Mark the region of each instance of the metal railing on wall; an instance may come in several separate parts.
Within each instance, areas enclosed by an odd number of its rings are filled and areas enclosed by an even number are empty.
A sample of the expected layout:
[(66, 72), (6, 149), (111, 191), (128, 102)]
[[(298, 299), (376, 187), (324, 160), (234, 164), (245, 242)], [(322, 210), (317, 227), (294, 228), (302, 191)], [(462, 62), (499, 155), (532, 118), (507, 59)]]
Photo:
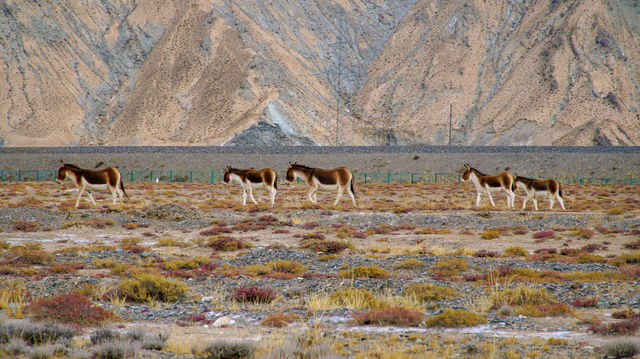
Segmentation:
[[(121, 172), (125, 182), (159, 182), (182, 183), (219, 183), (223, 181), (224, 171), (182, 171), (160, 170), (130, 170)], [(461, 175), (456, 173), (417, 173), (395, 172), (354, 172), (355, 183), (404, 183), (408, 184), (431, 183), (461, 183)], [(0, 170), (0, 181), (4, 182), (11, 181), (55, 181), (57, 170)], [(583, 177), (554, 177), (560, 182), (566, 184), (640, 184), (640, 178), (605, 178)], [(284, 182), (285, 172), (278, 172), (279, 181)]]

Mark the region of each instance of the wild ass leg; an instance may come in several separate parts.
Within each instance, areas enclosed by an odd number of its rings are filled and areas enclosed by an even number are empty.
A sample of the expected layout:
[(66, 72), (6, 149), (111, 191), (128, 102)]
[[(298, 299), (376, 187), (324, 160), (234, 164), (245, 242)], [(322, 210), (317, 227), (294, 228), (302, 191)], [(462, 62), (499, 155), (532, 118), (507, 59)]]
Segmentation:
[(350, 184), (348, 184), (347, 191), (349, 195), (350, 196), (354, 207), (356, 207), (357, 206), (355, 196), (353, 192), (351, 190)]
[(275, 187), (271, 186), (272, 187), (269, 187), (271, 203), (272, 207), (274, 206), (275, 199), (277, 191)]
[(113, 205), (116, 205), (116, 202), (118, 198), (118, 192), (117, 187), (113, 187), (109, 186), (108, 187), (112, 195), (113, 199)]
[(509, 192), (511, 199), (511, 209), (515, 209), (515, 194), (514, 192), (510, 190)]
[(548, 194), (549, 198), (549, 203), (550, 201), (549, 209), (552, 209), (554, 204), (554, 195), (550, 193)]
[(119, 181), (115, 188), (116, 190), (116, 192), (120, 200), (123, 201), (124, 199), (124, 193), (123, 191), (120, 187), (120, 183)]
[(308, 198), (312, 203), (316, 203), (316, 199), (315, 192), (317, 189), (317, 184), (313, 183), (315, 184), (312, 184), (309, 192), (308, 193)]
[[(84, 185), (82, 185), (79, 190), (79, 192), (77, 200), (75, 206), (75, 208), (78, 208), (80, 201), (82, 196), (85, 191), (86, 186)], [(96, 203), (92, 196), (90, 191), (87, 191), (87, 194), (93, 205), (96, 205)]]
[(80, 201), (85, 189), (84, 186), (80, 186), (78, 190), (78, 196), (76, 201), (75, 208), (78, 208), (79, 206)]
[(537, 199), (534, 194), (532, 197), (533, 204), (534, 202), (534, 207), (536, 211), (538, 210)]
[(248, 187), (248, 191), (250, 199), (255, 203), (253, 204), (258, 204), (258, 203), (254, 198), (252, 190), (252, 186), (250, 182), (247, 186)]
[(555, 196), (559, 203), (562, 209), (565, 210), (565, 208), (562, 197), (558, 194), (560, 193), (556, 193), (556, 195)]
[(335, 207), (340, 200), (342, 196), (343, 192), (343, 187), (338, 184), (338, 193), (336, 198), (333, 204)]
[(508, 209), (512, 209), (515, 208), (515, 193), (509, 189), (505, 189), (503, 186), (503, 189), (507, 196), (507, 207)]
[[(486, 189), (485, 189), (489, 199), (490, 199), (490, 201), (493, 207), (497, 207), (496, 206), (493, 199), (490, 191), (488, 186), (487, 185)], [(509, 199), (506, 200), (509, 201)]]
[(241, 185), (243, 189), (243, 206), (247, 205), (246, 204), (247, 194), (247, 189), (245, 185), (243, 184), (241, 184)]
[(526, 192), (526, 196), (523, 200), (522, 210), (525, 210), (526, 208), (526, 204), (531, 197), (528, 192), (527, 194)]
[(477, 192), (476, 203), (476, 208), (480, 206), (479, 205), (481, 199), (481, 195), (482, 195), (480, 191)]

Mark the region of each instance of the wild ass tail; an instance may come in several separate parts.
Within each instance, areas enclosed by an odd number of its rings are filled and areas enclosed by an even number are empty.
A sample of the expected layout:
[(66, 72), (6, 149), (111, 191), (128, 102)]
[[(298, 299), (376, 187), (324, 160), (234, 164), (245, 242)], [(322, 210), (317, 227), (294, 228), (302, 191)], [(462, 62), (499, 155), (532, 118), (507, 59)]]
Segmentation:
[(120, 188), (126, 197), (129, 198), (129, 197), (124, 188), (122, 176), (120, 178)]
[(354, 185), (353, 184), (354, 180), (353, 175), (350, 182), (350, 188), (351, 192), (354, 196), (355, 198), (356, 196), (354, 189)]

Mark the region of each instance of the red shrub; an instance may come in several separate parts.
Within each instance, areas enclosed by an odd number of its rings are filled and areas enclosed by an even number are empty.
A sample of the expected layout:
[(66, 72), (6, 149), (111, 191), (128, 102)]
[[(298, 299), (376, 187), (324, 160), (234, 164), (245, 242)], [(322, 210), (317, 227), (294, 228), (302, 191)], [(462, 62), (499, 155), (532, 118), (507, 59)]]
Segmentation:
[(255, 286), (248, 287), (242, 287), (238, 288), (232, 292), (231, 297), (233, 299), (240, 302), (261, 303), (269, 303), (273, 301), (276, 297), (276, 293), (274, 290), (266, 288), (262, 288)]
[(271, 215), (264, 215), (259, 217), (258, 217), (257, 221), (269, 224), (276, 224), (279, 222), (277, 218), (275, 216)]
[(597, 250), (606, 249), (606, 247), (600, 244), (593, 243), (595, 244), (589, 244), (582, 247), (581, 246), (581, 250), (586, 252), (591, 253), (595, 252)]
[(473, 256), (476, 257), (484, 258), (485, 257), (495, 258), (500, 256), (500, 252), (496, 251), (492, 251), (486, 250), (482, 249), (484, 250), (479, 250), (475, 252), (474, 252)]
[(623, 245), (625, 246), (623, 247), (634, 250), (639, 250), (640, 248), (640, 240), (636, 240), (636, 241), (629, 242)]
[(205, 312), (194, 314), (189, 314), (183, 317), (182, 321), (193, 323), (210, 324), (214, 321), (212, 320), (207, 318)]
[(353, 237), (362, 239), (366, 239), (367, 238), (367, 234), (365, 232), (361, 231), (356, 231), (353, 233)]
[(224, 233), (232, 233), (234, 229), (224, 226), (219, 226), (206, 230), (202, 231), (198, 234), (205, 236), (213, 236), (218, 235)]
[(567, 256), (577, 256), (585, 253), (581, 250), (576, 248), (564, 248), (560, 250), (560, 254)]
[(630, 264), (626, 265), (622, 265), (620, 268), (620, 272), (622, 273), (628, 278), (635, 280), (640, 279), (640, 265), (633, 265)]
[(590, 308), (596, 307), (598, 302), (598, 299), (594, 296), (590, 296), (584, 299), (577, 298), (570, 302), (569, 304), (570, 304), (575, 307)]
[(621, 310), (611, 313), (611, 317), (618, 319), (640, 319), (640, 312), (637, 313), (630, 309), (625, 309), (627, 310)]
[(223, 236), (221, 237), (212, 239), (209, 241), (209, 245), (213, 250), (220, 251), (233, 251), (244, 248), (250, 247), (250, 245), (241, 239), (236, 238), (228, 236)]
[(353, 314), (355, 325), (374, 325), (385, 326), (389, 325), (396, 326), (418, 326), (424, 320), (424, 316), (421, 312), (399, 307), (387, 307), (389, 308), (373, 309), (368, 312)]
[(316, 252), (320, 252), (329, 253), (333, 254), (341, 252), (350, 246), (343, 241), (321, 240), (305, 240), (301, 245), (306, 248), (308, 248)]
[(38, 300), (29, 304), (26, 311), (35, 319), (52, 321), (61, 323), (74, 324), (85, 326), (97, 326), (108, 320), (117, 318), (113, 312), (108, 311), (101, 307), (93, 305), (90, 299), (86, 296), (77, 292), (70, 292), (61, 294), (51, 297)]
[(375, 233), (376, 234), (387, 234), (391, 233), (393, 228), (389, 227), (391, 226), (387, 226), (381, 225), (383, 226), (378, 226), (371, 228), (371, 231)]
[(18, 231), (27, 232), (32, 232), (39, 231), (41, 227), (39, 223), (37, 222), (31, 222), (20, 219), (15, 222), (13, 226), (14, 230)]
[(317, 222), (306, 222), (308, 223), (304, 223), (302, 226), (303, 229), (310, 230), (315, 228), (319, 226), (320, 224)]
[(637, 331), (640, 326), (640, 321), (636, 318), (632, 318), (634, 319), (630, 319), (607, 324), (595, 324), (590, 327), (589, 330), (595, 333), (602, 335), (633, 335)]
[(550, 254), (557, 254), (557, 249), (553, 248), (539, 248), (534, 251), (534, 253), (539, 253), (544, 252)]
[(289, 230), (285, 229), (275, 229), (271, 232), (274, 234), (289, 234), (290, 232)]
[(546, 231), (542, 231), (534, 233), (532, 236), (535, 239), (550, 239), (554, 237), (555, 236), (555, 232), (552, 230), (548, 230)]

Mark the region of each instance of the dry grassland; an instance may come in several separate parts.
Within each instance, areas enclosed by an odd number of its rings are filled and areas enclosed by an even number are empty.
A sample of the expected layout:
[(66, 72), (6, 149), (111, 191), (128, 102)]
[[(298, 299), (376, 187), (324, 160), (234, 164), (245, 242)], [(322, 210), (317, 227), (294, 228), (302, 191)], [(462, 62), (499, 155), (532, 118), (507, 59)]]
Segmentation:
[(275, 207), (268, 205), (268, 192), (258, 187), (253, 194), (261, 204), (242, 206), (239, 185), (160, 183), (126, 183), (129, 199), (112, 206), (110, 194), (94, 193), (97, 207), (84, 198), (79, 209), (73, 208), (77, 194), (69, 182), (62, 186), (46, 182), (0, 183), (0, 308), (5, 312), (0, 321), (0, 354), (9, 357), (160, 357), (361, 358), (487, 358), (616, 357), (622, 353), (636, 355), (640, 322), (640, 187), (621, 185), (569, 185), (564, 187), (566, 211), (548, 208), (547, 198), (539, 198), (540, 211), (521, 210), (522, 192), (516, 198), (516, 210), (507, 210), (505, 196), (495, 194), (496, 208), (489, 207), (484, 197), (478, 210), (474, 208), (475, 190), (471, 184), (358, 184), (355, 188), (359, 206), (355, 209), (346, 195), (337, 206), (331, 206), (335, 193), (319, 190), (317, 206), (308, 202), (303, 184), (280, 185)]

